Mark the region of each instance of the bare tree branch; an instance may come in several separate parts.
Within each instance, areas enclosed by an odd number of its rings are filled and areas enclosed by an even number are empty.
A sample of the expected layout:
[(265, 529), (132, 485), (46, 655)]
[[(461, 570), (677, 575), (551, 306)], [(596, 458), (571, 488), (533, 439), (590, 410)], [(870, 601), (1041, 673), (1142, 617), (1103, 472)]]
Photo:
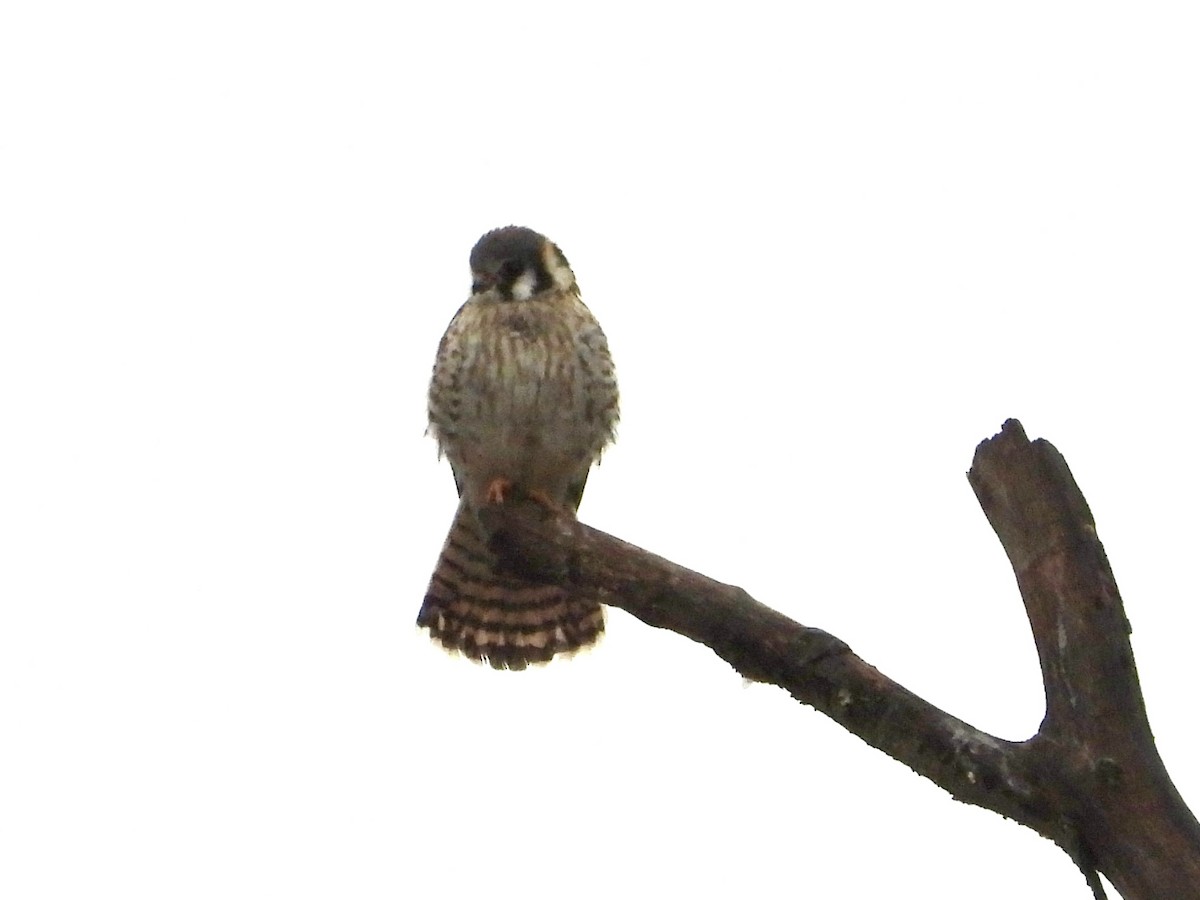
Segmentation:
[(835, 636), (799, 624), (751, 598), (744, 590), (714, 581), (531, 502), (489, 507), (479, 513), (505, 566), (527, 578), (567, 585), (625, 610), (652, 626), (666, 628), (706, 645), (746, 678), (778, 685), (962, 801), (998, 812), (1057, 842), (1084, 871), (1095, 896), (1104, 896), (1095, 871), (1103, 872), (1127, 900), (1200, 898), (1200, 826), (1177, 792), (1155, 748), (1138, 683), (1123, 605), (1087, 505), (1061, 455), (1046, 441), (1029, 442), (1019, 422), (1009, 420), (998, 435), (980, 444), (968, 478), (1013, 567), (1033, 630), (1047, 692), (1047, 714), (1037, 735), (1018, 743), (998, 739), (929, 704), (866, 663)]

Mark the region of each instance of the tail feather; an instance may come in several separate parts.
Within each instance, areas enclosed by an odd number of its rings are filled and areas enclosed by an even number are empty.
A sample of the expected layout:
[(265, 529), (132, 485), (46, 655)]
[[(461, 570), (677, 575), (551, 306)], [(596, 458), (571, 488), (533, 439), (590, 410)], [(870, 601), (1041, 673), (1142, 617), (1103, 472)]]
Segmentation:
[(575, 596), (560, 586), (529, 583), (497, 572), (497, 560), (488, 548), (480, 523), (465, 503), (461, 503), (429, 585), (416, 624), (429, 629), (432, 638), (448, 650), (455, 651), (499, 669), (524, 669), (531, 663), (543, 663), (560, 654), (572, 652), (595, 642), (604, 630), (602, 606), (594, 599)]

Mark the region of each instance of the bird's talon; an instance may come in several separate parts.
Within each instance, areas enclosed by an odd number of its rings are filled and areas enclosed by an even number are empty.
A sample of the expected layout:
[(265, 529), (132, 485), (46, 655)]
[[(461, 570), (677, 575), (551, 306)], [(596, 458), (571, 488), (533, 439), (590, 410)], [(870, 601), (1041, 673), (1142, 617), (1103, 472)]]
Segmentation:
[(488, 483), (485, 492), (485, 499), (488, 504), (504, 504), (506, 496), (513, 483), (508, 479), (500, 477), (494, 479)]
[(544, 492), (536, 489), (528, 491), (528, 497), (551, 512), (556, 513), (560, 511), (561, 505)]

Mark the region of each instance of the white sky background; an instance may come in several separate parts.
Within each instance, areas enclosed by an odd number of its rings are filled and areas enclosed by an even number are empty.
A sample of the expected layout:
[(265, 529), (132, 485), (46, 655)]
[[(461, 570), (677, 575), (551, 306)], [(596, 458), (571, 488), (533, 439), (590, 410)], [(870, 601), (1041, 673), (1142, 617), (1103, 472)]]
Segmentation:
[(7, 897), (347, 897), (872, 896), (902, 888), (930, 897), (1088, 897), (1082, 878), (1052, 844), (992, 814), (966, 807), (772, 686), (748, 685), (706, 649), (615, 612), (596, 651), (530, 673), (496, 673), (439, 653), (412, 624), (456, 502), (450, 471), (423, 433), (428, 375), (439, 336), (468, 291), (467, 253), (482, 231), (513, 222), (539, 229), (561, 244), (610, 340), (624, 393), (620, 441), (590, 478), (582, 520), (749, 592), (800, 621), (834, 632), (880, 669), (939, 706), (1006, 739), (1030, 736), (1043, 713), (1037, 660), (1011, 570), (964, 477), (976, 445), (1012, 415), (1063, 451), (1093, 509), (1128, 609), (1143, 688), (1160, 748), (1185, 799), (1200, 804), (1194, 700), (1197, 388), (1195, 301), (1200, 288), (1200, 15), (1191, 4), (872, 4), (608, 5), (585, 14), (566, 4), (16, 4), (0, 12), (0, 592), (0, 895)]

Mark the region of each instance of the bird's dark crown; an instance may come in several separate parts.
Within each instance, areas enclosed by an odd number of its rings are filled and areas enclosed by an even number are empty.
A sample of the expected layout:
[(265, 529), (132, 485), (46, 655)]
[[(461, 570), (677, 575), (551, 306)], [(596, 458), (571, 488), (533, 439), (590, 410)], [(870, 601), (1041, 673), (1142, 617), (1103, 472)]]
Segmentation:
[[(502, 298), (508, 300), (514, 299), (514, 287), (520, 278), (526, 277), (525, 290), (526, 296), (548, 289), (554, 285), (554, 279), (547, 267), (546, 252), (548, 241), (544, 236), (530, 229), (517, 226), (508, 226), (490, 231), (481, 237), (470, 254), (470, 263), (473, 279), (473, 293), (481, 293), (493, 287), (498, 289)], [(553, 248), (560, 258), (562, 254)]]

